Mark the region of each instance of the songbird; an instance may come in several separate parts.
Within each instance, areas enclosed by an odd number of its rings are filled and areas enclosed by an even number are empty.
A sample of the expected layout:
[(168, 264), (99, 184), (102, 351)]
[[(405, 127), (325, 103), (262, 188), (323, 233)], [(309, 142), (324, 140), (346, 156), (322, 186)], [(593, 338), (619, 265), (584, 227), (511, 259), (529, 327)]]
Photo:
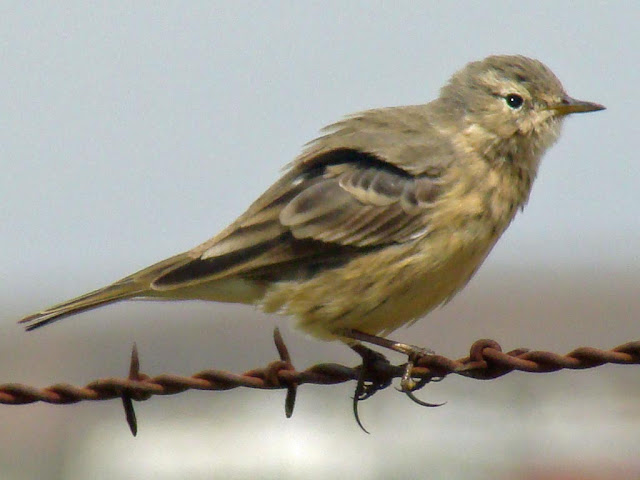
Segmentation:
[(357, 113), (326, 127), (287, 168), (282, 176), (227, 228), (203, 244), (144, 269), (110, 285), (20, 319), (30, 331), (68, 316), (125, 299), (142, 298), (176, 300), (195, 299), (258, 305), (261, 310), (295, 316), (301, 329), (321, 339), (367, 340), (410, 354), (414, 347), (381, 338), (403, 325), (410, 324), (445, 302), (467, 284), (519, 210), (526, 204), (542, 155), (558, 139), (563, 121), (568, 114), (603, 110), (603, 105), (572, 99), (552, 71), (539, 61), (522, 56), (500, 55), (472, 62), (453, 75), (436, 99), (426, 104), (375, 109)]

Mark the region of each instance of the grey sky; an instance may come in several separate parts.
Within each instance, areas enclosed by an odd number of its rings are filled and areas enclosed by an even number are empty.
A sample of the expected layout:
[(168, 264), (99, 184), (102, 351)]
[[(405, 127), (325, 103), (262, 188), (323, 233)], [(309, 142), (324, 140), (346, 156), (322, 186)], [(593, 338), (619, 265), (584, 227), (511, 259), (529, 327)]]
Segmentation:
[[(496, 53), (520, 53), (543, 60), (558, 75), (571, 95), (607, 105), (607, 111), (569, 118), (560, 142), (546, 156), (528, 206), (509, 229), (469, 288), (454, 302), (400, 336), (450, 354), (486, 335), (512, 346), (571, 348), (577, 344), (611, 345), (632, 339), (637, 331), (637, 282), (640, 269), (640, 191), (638, 89), (640, 82), (640, 10), (635, 2), (344, 2), (99, 2), (44, 2), (40, 4), (0, 1), (0, 274), (2, 290), (0, 380), (42, 385), (61, 380), (77, 383), (125, 372), (127, 351), (134, 338), (141, 347), (145, 372), (192, 372), (209, 365), (241, 371), (272, 359), (269, 331), (278, 319), (261, 317), (249, 307), (219, 309), (209, 304), (114, 306), (27, 336), (14, 322), (22, 315), (105, 284), (207, 239), (229, 223), (278, 177), (279, 172), (322, 127), (348, 113), (368, 108), (428, 102), (448, 78), (467, 62)], [(263, 404), (263, 392), (234, 396), (185, 395), (175, 400), (158, 399), (144, 404), (143, 435), (132, 441), (117, 406), (1, 407), (0, 422), (10, 434), (0, 444), (0, 469), (8, 479), (43, 478), (44, 472), (60, 471), (58, 478), (140, 478), (112, 471), (152, 459), (164, 459), (183, 470), (192, 456), (212, 468), (216, 453), (244, 431), (255, 441), (263, 435), (293, 443), (286, 448), (333, 444), (336, 451), (354, 453), (344, 465), (368, 465), (372, 455), (385, 463), (392, 439), (398, 445), (431, 435), (434, 440), (400, 465), (434, 464), (454, 452), (485, 452), (488, 428), (499, 429), (491, 434), (535, 461), (555, 456), (564, 437), (545, 430), (557, 417), (540, 409), (554, 406), (551, 391), (573, 396), (564, 380), (580, 390), (583, 410), (576, 409), (569, 451), (599, 461), (584, 444), (592, 440), (608, 461), (613, 451), (638, 459), (621, 431), (637, 436), (637, 422), (599, 386), (608, 378), (598, 371), (588, 377), (557, 374), (555, 391), (545, 376), (512, 376), (500, 383), (454, 380), (428, 392), (427, 400), (451, 402), (436, 414), (415, 408), (391, 393), (366, 404), (364, 415), (379, 436), (364, 437), (349, 417), (351, 386), (335, 390), (302, 389), (296, 415), (289, 424), (282, 417), (280, 391)], [(348, 349), (286, 332), (299, 368), (320, 360), (356, 362)], [(609, 390), (637, 385), (637, 370), (633, 381), (615, 383)], [(107, 455), (92, 467), (82, 466), (92, 455)], [(596, 436), (592, 428), (598, 414), (604, 418)], [(496, 449), (476, 459), (482, 467)], [(624, 399), (637, 407), (637, 394), (627, 394)], [(292, 458), (262, 453), (285, 464)], [(557, 394), (565, 409), (574, 400)], [(219, 430), (221, 417), (228, 421), (228, 430)], [(296, 461), (309, 464), (308, 451)], [(116, 446), (127, 454), (110, 456)], [(411, 433), (396, 427), (404, 421)], [(451, 443), (441, 442), (446, 431)]]
[(521, 265), (594, 264), (640, 265), (637, 248), (640, 237), (637, 109), (638, 61), (637, 7), (631, 1), (576, 8), (568, 4), (475, 2), (449, 3), (290, 2), (178, 3), (163, 4), (128, 3), (62, 7), (4, 4), (0, 17), (3, 52), (0, 98), (4, 121), (0, 134), (2, 206), (0, 212), (2, 265), (12, 294), (31, 294), (36, 278), (55, 278), (53, 287), (79, 293), (89, 281), (96, 286), (201, 242), (226, 225), (277, 177), (279, 171), (322, 126), (350, 112), (372, 107), (425, 102), (433, 98), (451, 73), (469, 61), (494, 53), (521, 53), (544, 60), (557, 74), (573, 96), (606, 104), (608, 111), (569, 119), (561, 142), (547, 155), (530, 203), (492, 255), (491, 262)]

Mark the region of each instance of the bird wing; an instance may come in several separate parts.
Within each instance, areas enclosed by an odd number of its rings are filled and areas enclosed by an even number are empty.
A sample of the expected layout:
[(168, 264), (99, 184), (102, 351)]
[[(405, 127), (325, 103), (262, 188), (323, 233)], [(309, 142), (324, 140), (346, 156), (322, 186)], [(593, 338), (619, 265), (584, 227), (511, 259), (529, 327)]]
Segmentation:
[(396, 144), (390, 145), (395, 151), (390, 157), (376, 147), (373, 153), (360, 148), (359, 143), (389, 130), (389, 125), (373, 122), (368, 126), (363, 124), (360, 116), (335, 125), (334, 132), (315, 141), (290, 167), (288, 172), (268, 190), (237, 220), (217, 236), (187, 253), (192, 259), (186, 263), (182, 261), (174, 268), (165, 269), (151, 282), (154, 289), (167, 290), (234, 276), (273, 281), (312, 275), (319, 269), (339, 265), (356, 255), (361, 255), (386, 245), (403, 243), (427, 234), (429, 227), (429, 209), (440, 193), (440, 177), (452, 160), (452, 153), (424, 151), (425, 157), (416, 156), (415, 149), (426, 143), (417, 144), (415, 135), (407, 135), (407, 141), (399, 140), (401, 147), (412, 149), (415, 166), (407, 169), (405, 157)]

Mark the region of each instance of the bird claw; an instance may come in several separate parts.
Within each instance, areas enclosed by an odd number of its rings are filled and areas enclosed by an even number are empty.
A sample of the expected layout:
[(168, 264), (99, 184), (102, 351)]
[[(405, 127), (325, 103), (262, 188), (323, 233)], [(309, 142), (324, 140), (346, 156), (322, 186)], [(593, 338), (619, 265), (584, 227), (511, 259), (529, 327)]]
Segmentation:
[(400, 382), (400, 386), (397, 390), (407, 395), (413, 402), (426, 407), (438, 407), (444, 405), (444, 403), (432, 403), (421, 400), (415, 396), (415, 392), (419, 390), (432, 381), (440, 381), (441, 377), (424, 377), (420, 378), (416, 381), (412, 373), (416, 362), (426, 356), (435, 355), (432, 350), (411, 345), (404, 345), (405, 352), (408, 357), (408, 361), (405, 367), (405, 370)]
[(391, 380), (376, 378), (376, 373), (379, 369), (380, 364), (386, 366), (390, 364), (389, 360), (382, 354), (360, 344), (350, 346), (352, 349), (362, 357), (362, 362), (356, 387), (353, 398), (353, 411), (355, 419), (358, 425), (365, 433), (369, 433), (360, 420), (358, 406), (359, 402), (367, 399), (371, 397), (380, 390), (390, 386)]
[(430, 403), (422, 400), (416, 397), (413, 391), (405, 391), (404, 393), (415, 403), (421, 406), (426, 407), (438, 407), (442, 406), (447, 402), (437, 403)]

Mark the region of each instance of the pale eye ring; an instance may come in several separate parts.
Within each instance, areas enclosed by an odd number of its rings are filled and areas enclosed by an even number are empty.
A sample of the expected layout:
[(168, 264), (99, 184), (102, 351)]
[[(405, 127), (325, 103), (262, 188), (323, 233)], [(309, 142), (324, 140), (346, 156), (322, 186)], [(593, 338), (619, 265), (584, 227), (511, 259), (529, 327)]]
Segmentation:
[(505, 101), (510, 108), (515, 109), (513, 110), (518, 109), (523, 105), (524, 101), (523, 97), (517, 94), (513, 93), (509, 94), (504, 97)]

